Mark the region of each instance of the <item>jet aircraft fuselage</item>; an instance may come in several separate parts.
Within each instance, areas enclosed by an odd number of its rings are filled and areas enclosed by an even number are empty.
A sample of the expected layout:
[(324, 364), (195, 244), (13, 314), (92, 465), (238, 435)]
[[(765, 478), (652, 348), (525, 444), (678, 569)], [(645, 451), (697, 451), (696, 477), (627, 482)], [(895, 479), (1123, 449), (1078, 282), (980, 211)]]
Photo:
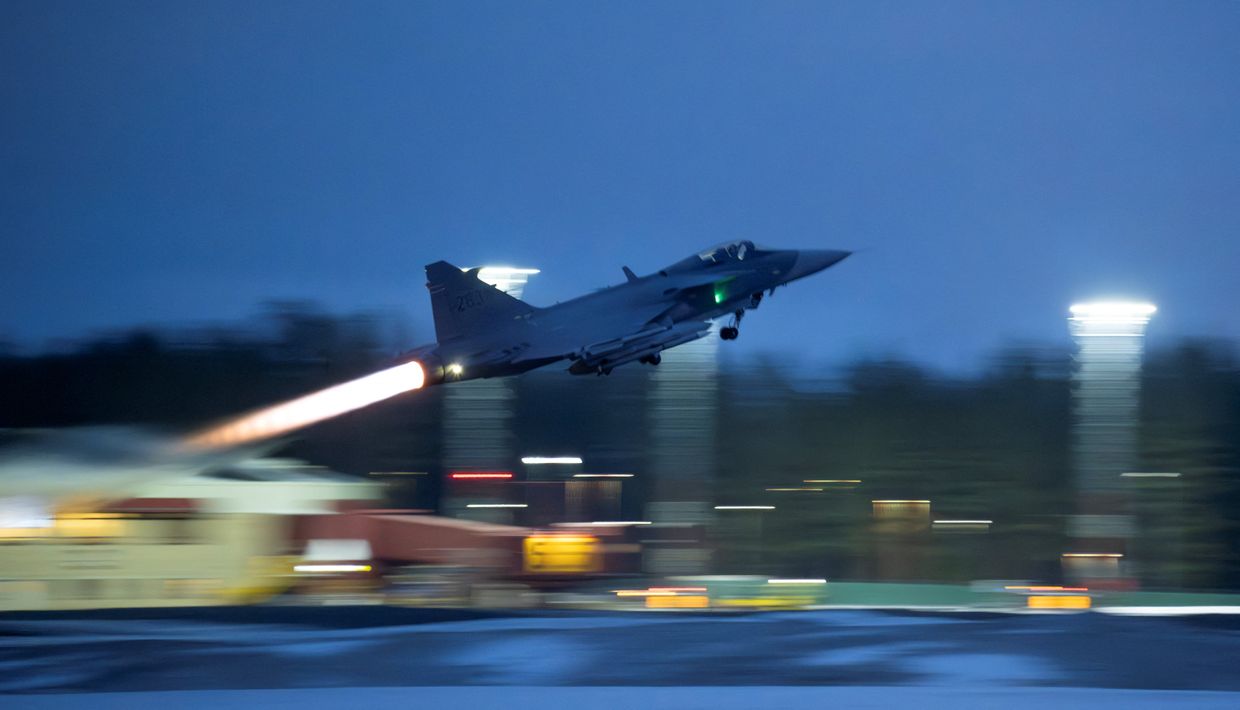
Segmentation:
[(661, 351), (703, 337), (711, 331), (711, 320), (731, 314), (732, 322), (719, 331), (726, 341), (739, 335), (739, 323), (745, 312), (758, 307), (764, 295), (792, 281), (816, 273), (846, 258), (851, 252), (836, 250), (775, 250), (740, 241), (713, 248), (677, 262), (654, 273), (639, 277), (625, 266), (626, 282), (545, 308), (535, 308), (478, 279), (478, 269), (464, 271), (443, 261), (426, 266), (438, 341), (406, 355), (423, 363), (430, 383), (516, 374), (563, 360), (572, 361), (569, 371), (574, 374), (607, 374), (620, 365), (635, 361), (658, 365)]

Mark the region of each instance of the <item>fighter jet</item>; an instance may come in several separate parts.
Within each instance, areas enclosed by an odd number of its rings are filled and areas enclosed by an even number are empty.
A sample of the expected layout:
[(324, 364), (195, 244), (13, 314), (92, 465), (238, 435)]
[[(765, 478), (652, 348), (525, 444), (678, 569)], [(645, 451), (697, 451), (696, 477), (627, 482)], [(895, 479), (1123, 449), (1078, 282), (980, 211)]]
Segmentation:
[(731, 315), (729, 323), (718, 331), (722, 340), (736, 340), (745, 311), (756, 309), (776, 288), (826, 269), (847, 257), (852, 252), (840, 250), (779, 250), (759, 246), (750, 241), (737, 241), (710, 248), (643, 277), (623, 266), (627, 281), (547, 308), (534, 307), (480, 280), (479, 269), (463, 270), (443, 260), (426, 266), (437, 342), (407, 353), (402, 360), (418, 360), (426, 371), (426, 384), (513, 375), (568, 359), (571, 374), (610, 374), (614, 368), (633, 362), (659, 365), (662, 351), (704, 337), (711, 331), (711, 320)]

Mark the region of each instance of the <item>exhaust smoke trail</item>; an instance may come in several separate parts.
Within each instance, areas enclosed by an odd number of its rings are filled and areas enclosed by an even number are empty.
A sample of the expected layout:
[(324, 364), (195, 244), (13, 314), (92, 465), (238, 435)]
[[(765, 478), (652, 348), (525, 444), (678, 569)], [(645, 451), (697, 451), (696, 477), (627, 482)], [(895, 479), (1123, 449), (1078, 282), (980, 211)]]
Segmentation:
[(294, 399), (249, 413), (190, 435), (181, 441), (181, 448), (192, 450), (205, 450), (235, 446), (274, 437), (353, 411), (411, 390), (420, 389), (426, 383), (425, 371), (420, 363), (412, 361)]

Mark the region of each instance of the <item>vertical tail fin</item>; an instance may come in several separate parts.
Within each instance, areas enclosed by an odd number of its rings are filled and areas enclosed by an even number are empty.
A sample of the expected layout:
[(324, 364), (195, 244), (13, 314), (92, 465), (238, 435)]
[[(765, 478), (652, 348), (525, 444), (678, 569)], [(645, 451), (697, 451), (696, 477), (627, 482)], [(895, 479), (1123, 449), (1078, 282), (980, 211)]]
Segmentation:
[(477, 268), (465, 272), (444, 260), (426, 266), (427, 285), (431, 298), (436, 338), (440, 343), (457, 338), (483, 332), (506, 324), (517, 318), (533, 313), (537, 309), (480, 280)]

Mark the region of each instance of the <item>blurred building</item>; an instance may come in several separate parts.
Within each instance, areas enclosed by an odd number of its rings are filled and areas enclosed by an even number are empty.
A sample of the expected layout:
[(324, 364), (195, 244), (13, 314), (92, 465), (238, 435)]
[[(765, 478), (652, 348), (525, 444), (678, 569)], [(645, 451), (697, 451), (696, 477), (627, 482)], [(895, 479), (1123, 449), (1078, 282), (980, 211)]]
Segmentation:
[(379, 486), (288, 459), (251, 460), (213, 473), (151, 484), (130, 499), (113, 502), (93, 511), (59, 514), (34, 528), (0, 528), (0, 610), (204, 605), (255, 601), (278, 593), (293, 584), (292, 568), (301, 550), (292, 538), (298, 517), (331, 514), (379, 497)]
[(1146, 327), (1156, 308), (1152, 305), (1140, 303), (1104, 302), (1072, 305), (1069, 325), (1078, 350), (1072, 375), (1073, 393), (1073, 428), (1072, 449), (1073, 475), (1078, 509), (1070, 519), (1069, 530), (1072, 549), (1065, 551), (1062, 564), (1068, 577), (1078, 582), (1119, 583), (1125, 578), (1124, 557), (1135, 534), (1134, 520), (1121, 474), (1135, 470), (1138, 459), (1138, 435), (1140, 395), (1140, 377)]

